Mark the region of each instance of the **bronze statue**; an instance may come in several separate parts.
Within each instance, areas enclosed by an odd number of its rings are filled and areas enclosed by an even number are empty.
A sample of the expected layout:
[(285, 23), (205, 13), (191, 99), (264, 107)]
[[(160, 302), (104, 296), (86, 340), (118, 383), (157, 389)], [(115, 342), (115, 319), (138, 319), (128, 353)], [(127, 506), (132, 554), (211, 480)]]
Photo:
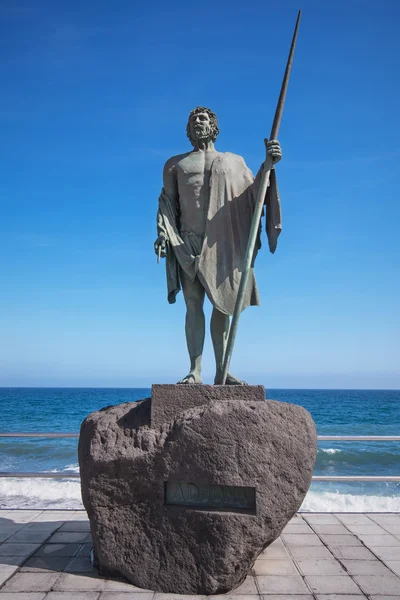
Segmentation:
[[(201, 383), (201, 365), (205, 334), (204, 299), (206, 294), (213, 305), (211, 321), (211, 334), (216, 363), (215, 383), (220, 384), (230, 319), (234, 311), (259, 186), (262, 175), (264, 163), (255, 179), (242, 158), (235, 154), (218, 152), (213, 145), (219, 132), (216, 115), (209, 108), (197, 107), (190, 113), (187, 125), (187, 135), (193, 146), (193, 150), (170, 158), (165, 165), (163, 175), (163, 187), (159, 200), (157, 219), (158, 238), (155, 243), (155, 253), (166, 258), (168, 301), (174, 303), (177, 294), (182, 287), (186, 305), (186, 336), (190, 362), (190, 372), (179, 383)], [(280, 205), (275, 173), (272, 169), (265, 199), (267, 206), (267, 231), (270, 250), (274, 252), (281, 227)], [(242, 309), (250, 305), (259, 305), (259, 297), (252, 267), (258, 250), (261, 244), (259, 231), (252, 260), (251, 271), (243, 296)], [(282, 156), (279, 142), (273, 139), (266, 144), (268, 154), (275, 164)], [(225, 384), (244, 384), (228, 372)]]

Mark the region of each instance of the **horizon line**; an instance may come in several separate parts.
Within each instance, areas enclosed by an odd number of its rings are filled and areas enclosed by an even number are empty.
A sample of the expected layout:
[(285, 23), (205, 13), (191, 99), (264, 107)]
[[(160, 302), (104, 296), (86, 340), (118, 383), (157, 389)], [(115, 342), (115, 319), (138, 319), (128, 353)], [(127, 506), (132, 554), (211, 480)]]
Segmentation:
[[(9, 386), (0, 386), (0, 390), (9, 389), (68, 389), (72, 390), (85, 389), (89, 389), (132, 390), (137, 389), (146, 390), (151, 389), (152, 383), (150, 387), (134, 386), (68, 386), (64, 385), (56, 386), (53, 385), (49, 386), (45, 385), (39, 386), (17, 386), (13, 385)], [(332, 387), (328, 388), (310, 387), (268, 387), (263, 384), (249, 384), (243, 387), (263, 385), (266, 389), (273, 391), (278, 390), (292, 390), (315, 391), (396, 391), (394, 392), (400, 391), (400, 388), (345, 388), (337, 387), (339, 388)], [(153, 384), (156, 385), (184, 385), (182, 384), (173, 384), (169, 383), (159, 384)], [(213, 384), (196, 384), (199, 385), (215, 385)]]

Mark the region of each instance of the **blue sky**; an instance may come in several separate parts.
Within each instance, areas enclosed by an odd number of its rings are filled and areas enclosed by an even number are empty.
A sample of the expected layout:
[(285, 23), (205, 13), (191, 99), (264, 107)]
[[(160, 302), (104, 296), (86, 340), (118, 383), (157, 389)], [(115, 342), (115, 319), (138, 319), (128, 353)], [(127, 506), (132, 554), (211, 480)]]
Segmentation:
[[(164, 160), (189, 148), (185, 130), (188, 112), (197, 105), (209, 106), (219, 115), (220, 133), (216, 148), (241, 154), (255, 173), (264, 158), (263, 138), (269, 134), (297, 11), (304, 10), (280, 136), (284, 158), (277, 168), (283, 211), (283, 229), (275, 255), (268, 253), (266, 243), (255, 264), (262, 305), (243, 312), (231, 372), (249, 381), (273, 387), (400, 388), (400, 272), (399, 139), (400, 3), (396, 0), (342, 0), (331, 2), (316, 0), (241, 3), (236, 0), (155, 2), (72, 0), (0, 0), (1, 152), (0, 211), (0, 385), (147, 386), (154, 382), (174, 382), (188, 372), (184, 330), (184, 305), (181, 293), (175, 306), (167, 304), (164, 265), (157, 265), (153, 250), (157, 204)], [(207, 335), (204, 362), (204, 381), (213, 379), (212, 346)]]

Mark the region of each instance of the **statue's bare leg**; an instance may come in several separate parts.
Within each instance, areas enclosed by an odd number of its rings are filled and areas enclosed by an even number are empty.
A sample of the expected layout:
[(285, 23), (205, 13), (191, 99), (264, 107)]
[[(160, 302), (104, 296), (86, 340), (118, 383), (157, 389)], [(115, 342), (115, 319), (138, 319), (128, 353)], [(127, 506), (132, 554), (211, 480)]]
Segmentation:
[(181, 278), (182, 288), (186, 305), (186, 315), (185, 328), (187, 344), (190, 360), (190, 370), (187, 376), (177, 383), (184, 384), (202, 384), (201, 373), (201, 365), (205, 334), (205, 319), (203, 309), (205, 293), (204, 289), (197, 277), (193, 283), (186, 274), (181, 270)]
[[(228, 336), (230, 323), (229, 316), (222, 313), (214, 307), (211, 319), (211, 334), (214, 350), (216, 365), (216, 373), (214, 381), (215, 384), (219, 384), (221, 380), (222, 375), (224, 354)], [(228, 372), (225, 384), (230, 385), (246, 385), (246, 383), (238, 379), (229, 373)]]

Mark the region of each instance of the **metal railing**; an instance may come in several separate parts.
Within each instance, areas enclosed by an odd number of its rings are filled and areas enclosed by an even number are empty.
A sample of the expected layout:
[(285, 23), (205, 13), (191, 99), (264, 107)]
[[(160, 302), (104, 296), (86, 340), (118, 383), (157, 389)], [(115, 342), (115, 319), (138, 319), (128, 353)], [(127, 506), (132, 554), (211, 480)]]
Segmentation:
[[(311, 481), (337, 481), (348, 482), (352, 481), (361, 482), (400, 482), (400, 475), (386, 476), (345, 476), (325, 475), (323, 476), (313, 476)], [(0, 478), (8, 477), (13, 478), (33, 478), (66, 479), (80, 479), (79, 473), (55, 472), (13, 472), (0, 472)], [(395, 441), (400, 442), (400, 436), (326, 436), (322, 435), (318, 437), (318, 441), (333, 441), (337, 442), (358, 441), (367, 441), (390, 442)], [(79, 438), (79, 433), (38, 432), (36, 433), (22, 432), (0, 433), (0, 438), (54, 438)]]

